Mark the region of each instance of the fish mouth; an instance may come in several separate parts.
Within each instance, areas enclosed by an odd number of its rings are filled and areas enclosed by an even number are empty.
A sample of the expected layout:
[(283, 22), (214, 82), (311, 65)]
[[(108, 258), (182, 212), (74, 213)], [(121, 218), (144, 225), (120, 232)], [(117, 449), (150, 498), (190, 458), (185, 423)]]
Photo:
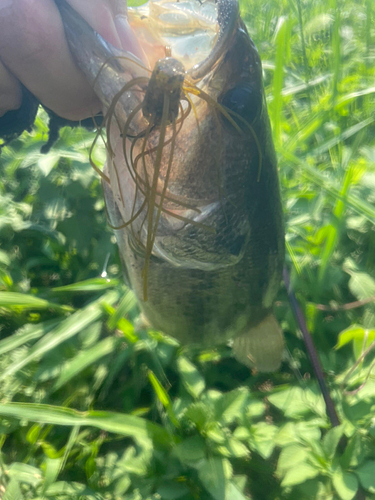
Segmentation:
[[(238, 0), (155, 0), (150, 1), (138, 8), (128, 7), (128, 20), (133, 32), (128, 34), (130, 42), (134, 41), (134, 45), (140, 45), (148, 61), (149, 66), (153, 67), (157, 60), (163, 57), (172, 56), (183, 64), (190, 81), (199, 81), (209, 73), (224, 54), (230, 41), (236, 30), (239, 17), (239, 7)], [(90, 27), (86, 22), (70, 5), (66, 0), (55, 0), (61, 16), (70, 49), (79, 66), (90, 81), (97, 80), (98, 70), (98, 61), (113, 67), (122, 78), (122, 83), (126, 85), (129, 72), (138, 76), (146, 74), (140, 68), (145, 64), (135, 55), (112, 45)], [(134, 64), (139, 64), (138, 69)]]
[[(160, 48), (168, 48), (168, 53), (184, 65), (188, 78), (195, 82), (205, 77), (213, 68), (226, 51), (227, 46), (235, 32), (239, 16), (239, 9), (238, 0), (193, 0), (187, 1), (173, 0), (155, 1), (151, 0), (141, 8), (128, 8), (129, 22), (133, 29), (136, 37), (149, 59), (152, 68), (154, 64), (155, 51), (160, 56)], [(150, 41), (150, 28), (152, 32), (152, 38)], [(153, 49), (149, 50), (152, 41)], [(154, 49), (159, 47), (159, 51)]]
[[(115, 47), (94, 31), (70, 5), (66, 0), (55, 0), (62, 18), (67, 40), (74, 58), (104, 105), (104, 114), (111, 110), (115, 116), (116, 123), (120, 125), (120, 135), (127, 135), (130, 139), (144, 134), (148, 124), (141, 112), (133, 113), (137, 109), (143, 109), (141, 105), (145, 90), (149, 82), (151, 70), (161, 60), (172, 57), (182, 64), (185, 87), (190, 87), (190, 96), (181, 103), (178, 112), (193, 108), (199, 128), (199, 105), (205, 80), (213, 74), (217, 65), (224, 57), (237, 31), (239, 22), (239, 0), (150, 0), (139, 8), (128, 7), (128, 20), (137, 44), (142, 48), (148, 64), (129, 52)], [(197, 196), (192, 193), (174, 191), (172, 181), (166, 188), (166, 194), (172, 203), (171, 213), (192, 221), (202, 221), (202, 213), (208, 214), (216, 196), (201, 193)], [(114, 157), (116, 146), (115, 142), (110, 147), (110, 156)], [(182, 226), (171, 220), (171, 229)], [(124, 91), (131, 82), (136, 82), (135, 86)], [(131, 126), (127, 128), (129, 115), (132, 117)], [(167, 211), (162, 215), (170, 219)], [(124, 156), (126, 147), (122, 147)], [(178, 206), (182, 198), (183, 204)], [(123, 177), (129, 182), (128, 176)]]

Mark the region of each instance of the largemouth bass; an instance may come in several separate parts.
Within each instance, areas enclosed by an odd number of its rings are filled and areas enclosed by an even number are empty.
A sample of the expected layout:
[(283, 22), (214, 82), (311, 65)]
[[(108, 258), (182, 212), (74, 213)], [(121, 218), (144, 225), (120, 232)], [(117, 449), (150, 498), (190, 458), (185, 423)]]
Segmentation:
[(129, 10), (129, 21), (145, 55), (143, 62), (132, 54), (113, 47), (102, 38), (63, 0), (57, 0), (72, 53), (102, 102), (107, 130), (107, 164), (102, 174), (104, 191), (110, 222), (114, 229), (125, 269), (126, 279), (137, 295), (142, 312), (152, 326), (186, 343), (213, 345), (233, 340), (233, 353), (239, 361), (263, 372), (279, 368), (284, 344), (283, 335), (271, 309), (280, 285), (284, 256), (284, 235), (276, 159), (262, 81), (262, 66), (257, 50), (240, 17), (237, 0), (200, 1), (196, 0), (151, 0), (143, 6)]

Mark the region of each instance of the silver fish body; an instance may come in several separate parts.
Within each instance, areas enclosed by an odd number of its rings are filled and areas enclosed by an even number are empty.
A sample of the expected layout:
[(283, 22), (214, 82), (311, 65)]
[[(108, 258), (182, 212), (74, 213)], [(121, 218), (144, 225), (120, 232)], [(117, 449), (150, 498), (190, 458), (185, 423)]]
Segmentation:
[[(282, 333), (272, 313), (272, 308), (280, 283), (284, 257), (284, 235), (276, 159), (262, 81), (262, 69), (259, 55), (237, 11), (238, 7), (234, 0), (221, 0), (216, 4), (194, 2), (180, 4), (166, 1), (152, 2), (129, 15), (138, 39), (147, 38), (149, 28), (152, 44), (158, 47), (154, 60), (150, 56), (150, 66), (155, 67), (162, 43), (172, 43), (171, 52), (187, 70), (180, 107), (180, 122), (168, 123), (161, 132), (160, 122), (149, 123), (140, 112), (150, 75), (138, 60), (111, 47), (86, 25), (78, 30), (71, 19), (72, 11), (62, 6), (59, 0), (60, 7), (71, 49), (79, 65), (93, 84), (106, 110), (116, 98), (114, 125), (110, 127), (111, 145), (106, 168), (107, 180), (103, 184), (110, 220), (113, 225), (129, 283), (138, 297), (142, 311), (152, 326), (186, 343), (213, 345), (233, 339), (234, 355), (243, 363), (270, 372), (280, 365), (284, 342)], [(184, 53), (182, 41), (173, 41), (177, 31), (191, 43), (197, 33), (202, 35), (202, 55), (197, 55), (191, 47)], [(203, 9), (203, 14), (191, 14), (191, 4), (198, 13)], [(126, 85), (126, 92), (119, 98), (120, 90)], [(124, 141), (124, 125), (128, 138)], [(136, 87), (128, 87), (135, 80)], [(159, 147), (163, 132), (163, 146)]]

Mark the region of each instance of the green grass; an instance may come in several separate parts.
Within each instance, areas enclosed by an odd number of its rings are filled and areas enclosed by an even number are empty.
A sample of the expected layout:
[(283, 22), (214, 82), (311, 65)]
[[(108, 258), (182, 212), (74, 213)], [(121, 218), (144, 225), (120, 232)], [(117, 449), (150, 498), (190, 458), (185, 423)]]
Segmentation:
[[(38, 153), (47, 135), (44, 115), (39, 116), (33, 133), (24, 135), (3, 151), (0, 162), (0, 496), (4, 500), (43, 499), (206, 500), (281, 499), (300, 500), (343, 500), (375, 498), (375, 377), (374, 373), (375, 299), (375, 10), (372, 0), (243, 0), (242, 13), (263, 60), (265, 86), (278, 156), (286, 225), (287, 259), (294, 287), (320, 355), (342, 425), (332, 430), (284, 289), (280, 289), (276, 312), (285, 333), (288, 349), (281, 370), (273, 375), (256, 374), (235, 362), (226, 346), (204, 351), (183, 346), (156, 331), (133, 331), (138, 312), (134, 295), (122, 284), (120, 263), (112, 234), (107, 225), (99, 179), (86, 160), (93, 136), (87, 131), (64, 129), (57, 145), (47, 157)], [(103, 163), (105, 153), (97, 149), (97, 163)], [(109, 275), (101, 277), (104, 267)]]

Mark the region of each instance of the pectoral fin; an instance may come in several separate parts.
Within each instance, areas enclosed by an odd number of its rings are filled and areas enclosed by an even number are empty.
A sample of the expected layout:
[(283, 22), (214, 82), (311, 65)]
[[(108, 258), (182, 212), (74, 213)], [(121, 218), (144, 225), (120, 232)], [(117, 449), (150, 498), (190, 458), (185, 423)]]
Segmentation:
[(233, 348), (233, 353), (236, 359), (243, 364), (251, 368), (255, 368), (261, 372), (268, 372), (275, 371), (280, 367), (284, 346), (284, 337), (281, 328), (272, 313), (267, 316), (257, 325), (246, 330), (234, 339)]

